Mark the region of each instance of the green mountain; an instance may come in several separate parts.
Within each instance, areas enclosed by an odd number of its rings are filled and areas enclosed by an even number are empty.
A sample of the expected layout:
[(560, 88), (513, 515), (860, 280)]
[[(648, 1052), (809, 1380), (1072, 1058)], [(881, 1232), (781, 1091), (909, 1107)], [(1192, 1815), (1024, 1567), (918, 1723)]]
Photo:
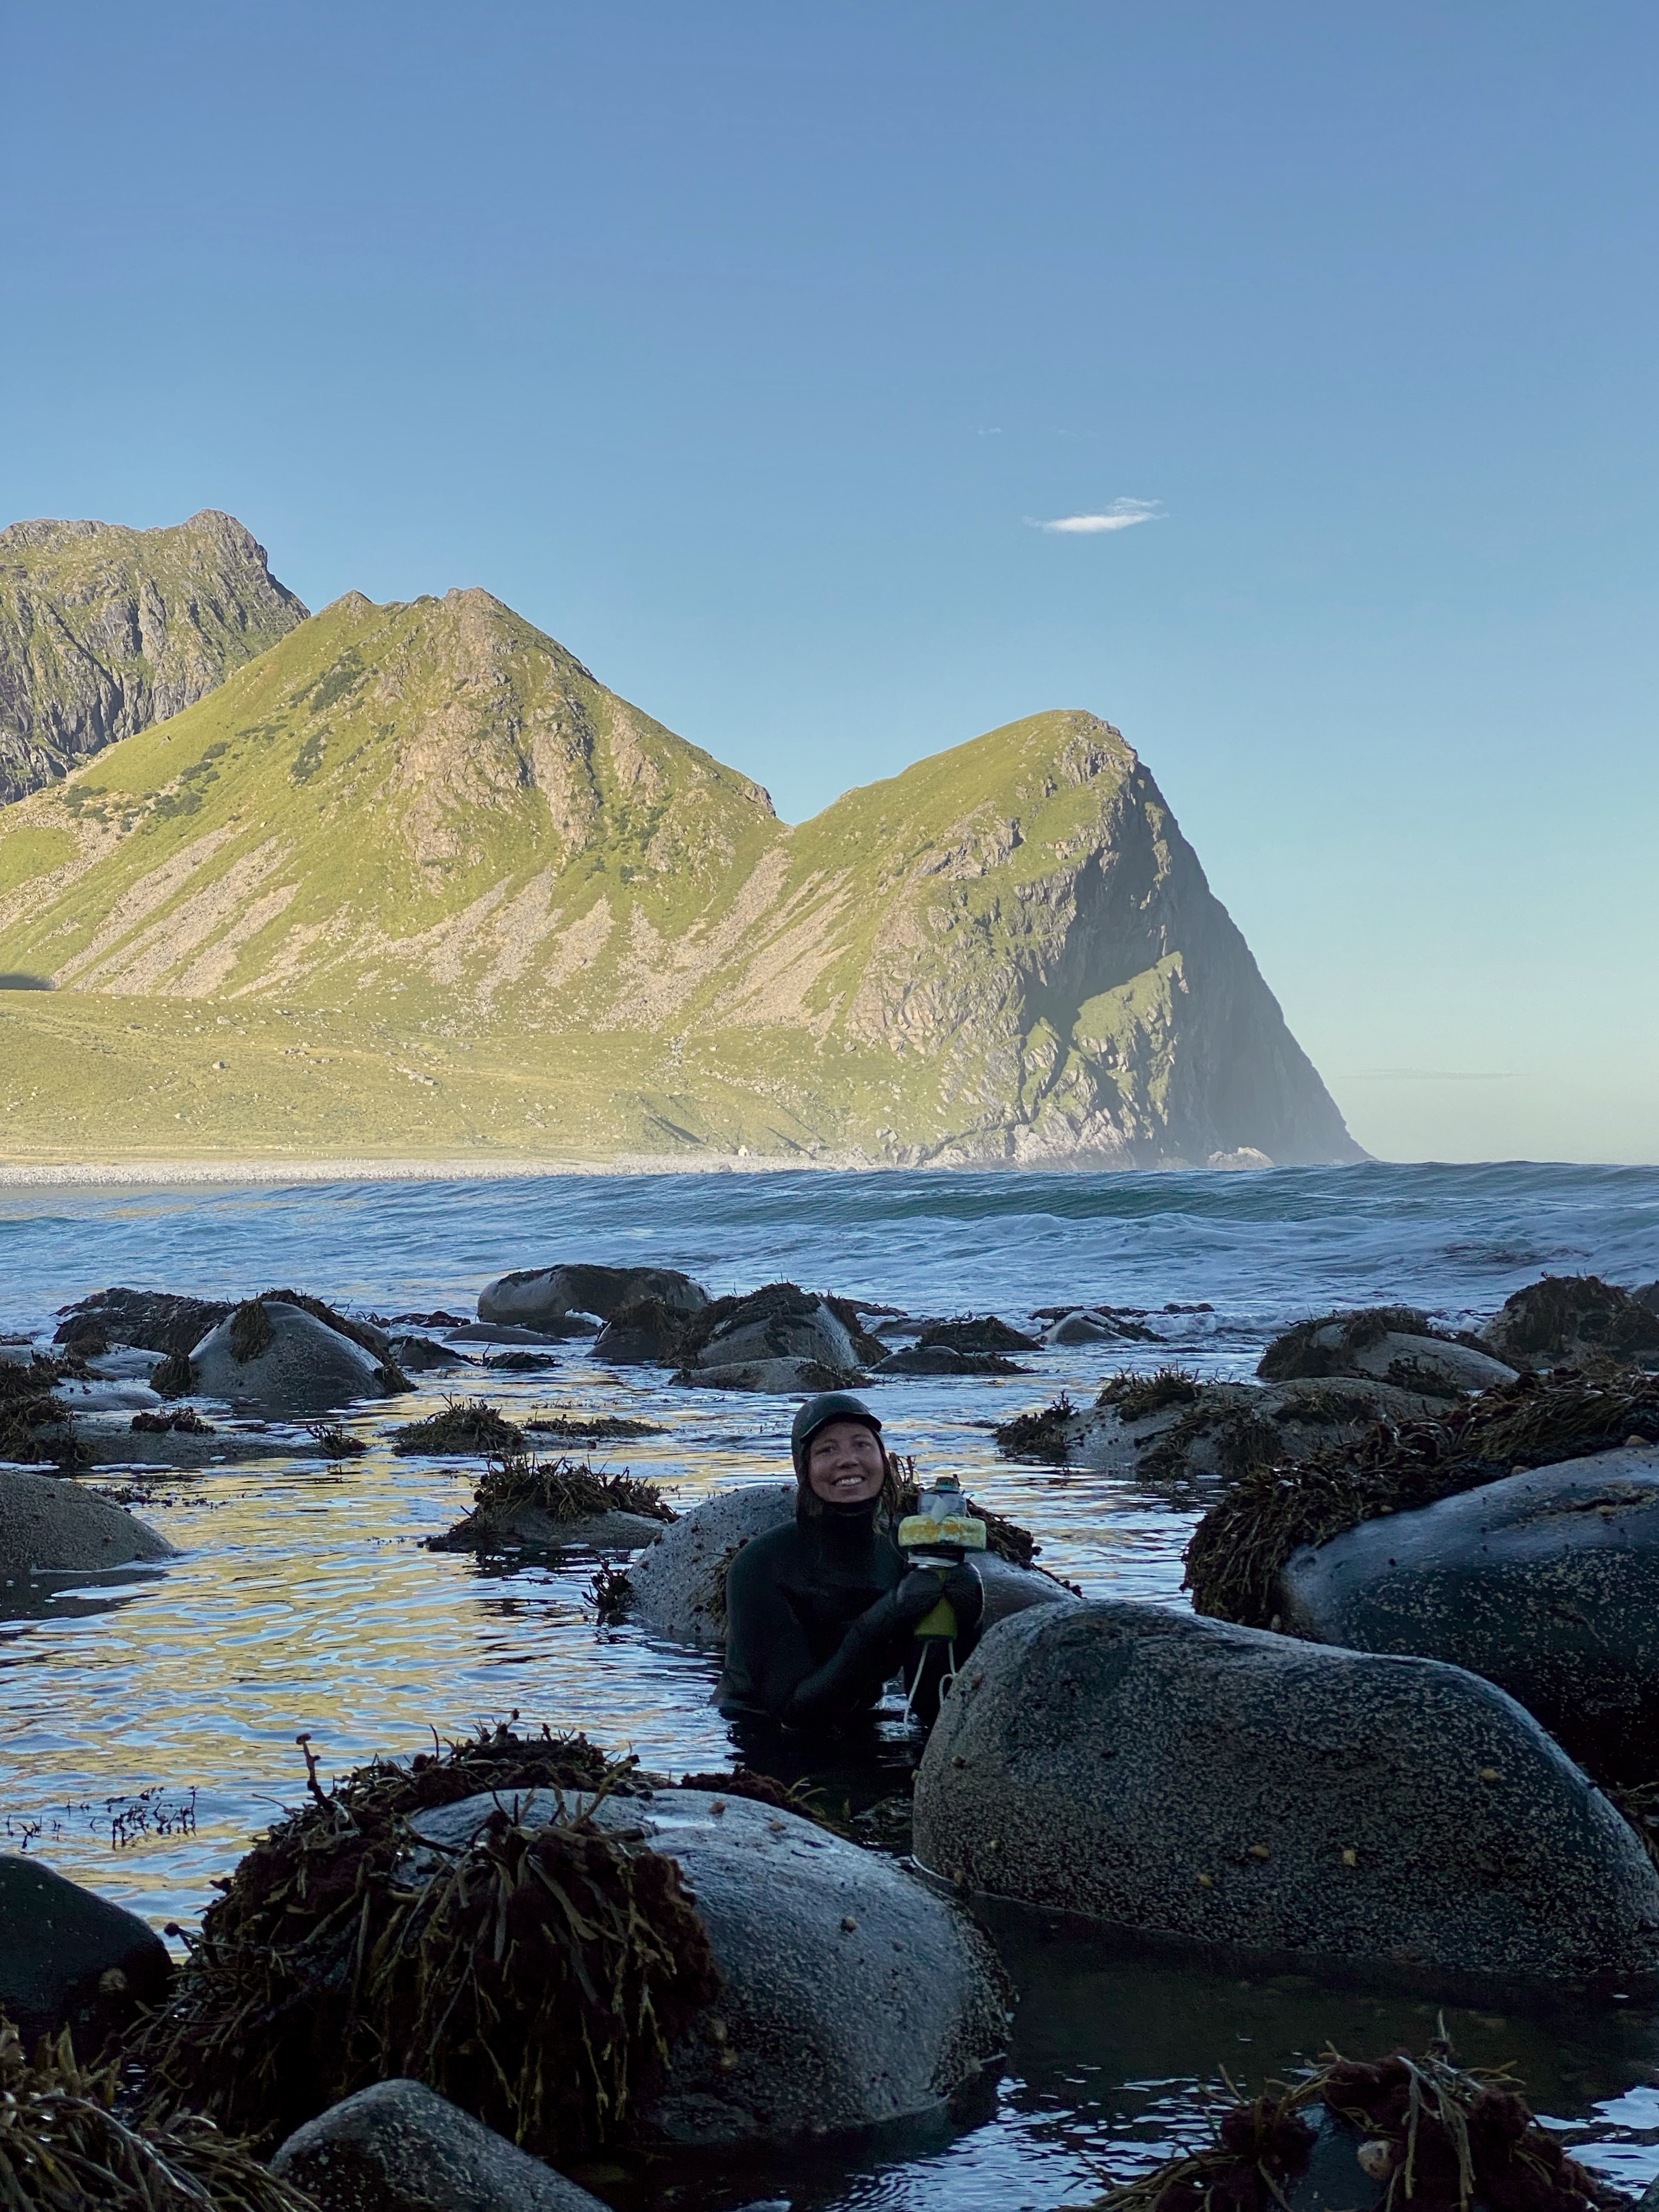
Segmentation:
[(88, 521), (23, 521), (0, 531), (0, 801), (12, 800), (58, 778), (106, 746), (188, 707), (307, 617), (306, 607), (269, 574), (264, 551), (234, 517), (206, 510), (175, 527), (143, 531)]
[(572, 655), (481, 590), (380, 608), (354, 593), (307, 621), (183, 714), (113, 745), (63, 783), (0, 811), (0, 966), (15, 988), (0, 1003), (0, 1150), (12, 1155), (490, 1152), (574, 1159), (711, 1154), (1119, 1165), (1361, 1158), (1147, 772), (1116, 731), (1086, 713), (1048, 713), (994, 732), (842, 799), (799, 828), (780, 823), (764, 792), (607, 690)]

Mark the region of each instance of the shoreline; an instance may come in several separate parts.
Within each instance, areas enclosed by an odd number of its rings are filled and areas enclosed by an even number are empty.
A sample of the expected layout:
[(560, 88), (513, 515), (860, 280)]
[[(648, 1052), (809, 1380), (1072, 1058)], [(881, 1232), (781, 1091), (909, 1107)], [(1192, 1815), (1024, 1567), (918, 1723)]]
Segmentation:
[(92, 1162), (31, 1162), (0, 1158), (0, 1189), (36, 1188), (181, 1187), (210, 1185), (532, 1179), (577, 1176), (628, 1176), (670, 1174), (762, 1174), (790, 1171), (890, 1172), (898, 1164), (853, 1156), (824, 1156), (810, 1158), (775, 1156), (696, 1158), (672, 1155), (624, 1154), (609, 1160), (586, 1162), (564, 1159), (479, 1159), (475, 1154), (459, 1158), (352, 1158), (285, 1160), (271, 1158), (143, 1159)]

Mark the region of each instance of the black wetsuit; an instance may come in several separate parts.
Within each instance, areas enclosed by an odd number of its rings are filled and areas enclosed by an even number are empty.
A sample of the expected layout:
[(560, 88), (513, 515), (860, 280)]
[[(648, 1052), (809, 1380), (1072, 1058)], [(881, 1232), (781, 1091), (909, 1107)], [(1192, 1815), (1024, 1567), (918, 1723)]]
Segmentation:
[[(941, 1649), (917, 1639), (914, 1628), (941, 1595), (942, 1577), (909, 1569), (893, 1538), (876, 1528), (878, 1500), (855, 1504), (824, 1504), (819, 1515), (781, 1526), (744, 1547), (727, 1575), (727, 1657), (716, 1702), (729, 1718), (763, 1717), (803, 1729), (833, 1729), (867, 1719), (888, 1680), (902, 1673), (911, 1686), (929, 1651)], [(959, 1662), (976, 1643), (984, 1603), (977, 1577), (967, 1568), (949, 1577), (960, 1627), (955, 1650)], [(931, 1704), (937, 1705), (938, 1662)]]

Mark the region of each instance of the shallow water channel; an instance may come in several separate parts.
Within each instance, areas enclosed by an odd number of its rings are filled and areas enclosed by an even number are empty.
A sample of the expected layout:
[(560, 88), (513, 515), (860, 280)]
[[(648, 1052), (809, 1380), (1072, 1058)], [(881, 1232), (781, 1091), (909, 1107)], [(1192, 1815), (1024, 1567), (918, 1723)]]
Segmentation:
[[(10, 1590), (0, 1610), (0, 1850), (26, 1850), (163, 1924), (193, 1921), (253, 1834), (303, 1790), (302, 1730), (332, 1772), (517, 1712), (676, 1774), (730, 1763), (726, 1729), (708, 1705), (714, 1662), (597, 1622), (586, 1593), (595, 1559), (482, 1560), (423, 1547), (468, 1507), (477, 1462), (393, 1455), (387, 1434), (459, 1391), (483, 1393), (519, 1420), (578, 1409), (659, 1419), (666, 1433), (616, 1449), (608, 1462), (664, 1481), (676, 1504), (786, 1471), (790, 1401), (677, 1390), (655, 1370), (603, 1370), (574, 1343), (547, 1374), (430, 1376), (416, 1395), (347, 1415), (370, 1451), (340, 1465), (302, 1455), (301, 1432), (270, 1430), (268, 1458), (191, 1474), (100, 1470), (182, 1553), (166, 1571), (103, 1586)], [(1538, 1270), (1530, 1253), (1512, 1258), (1516, 1192), (1488, 1200), (1488, 1260), (1442, 1256), (1473, 1232), (1452, 1206), (1432, 1264), (1402, 1231), (1389, 1279), (1381, 1224), (1319, 1212), (1304, 1176), (1280, 1212), (1188, 1221), (1193, 1250), (1182, 1260), (1167, 1220), (1179, 1178), (1115, 1178), (1112, 1218), (1058, 1219), (1032, 1195), (1000, 1254), (993, 1235), (894, 1227), (895, 1212), (826, 1218), (827, 1178), (798, 1177), (797, 1212), (733, 1192), (731, 1219), (712, 1218), (718, 1193), (687, 1196), (679, 1218), (644, 1186), (538, 1186), (484, 1196), (456, 1185), (448, 1215), (428, 1190), (391, 1237), (383, 1206), (356, 1218), (342, 1191), (232, 1197), (3, 1194), (0, 1258), (9, 1261), (0, 1323), (40, 1332), (62, 1299), (114, 1279), (242, 1293), (279, 1279), (388, 1313), (440, 1305), (462, 1314), (489, 1273), (552, 1253), (686, 1265), (720, 1291), (783, 1274), (929, 1311), (995, 1308), (1017, 1322), (1037, 1302), (1143, 1294), (1160, 1341), (1041, 1354), (1028, 1377), (885, 1382), (878, 1403), (892, 1443), (1038, 1534), (1042, 1563), (1085, 1590), (1177, 1605), (1190, 1511), (1107, 1477), (1000, 1461), (989, 1425), (1066, 1390), (1085, 1402), (1115, 1369), (1180, 1363), (1208, 1376), (1248, 1376), (1271, 1329), (1319, 1305), (1388, 1293), (1463, 1313)], [(742, 2169), (591, 2170), (581, 2177), (623, 2207), (889, 2206), (915, 2212), (1079, 2205), (1202, 2136), (1222, 2077), (1253, 2087), (1336, 2045), (1358, 2055), (1427, 2041), (1439, 2008), (1428, 1995), (1206, 1971), (1012, 1912), (993, 1924), (1019, 1997), (1008, 2067), (985, 2118)], [(1582, 2157), (1629, 2186), (1659, 2172), (1659, 2018), (1648, 2005), (1556, 2001), (1503, 2010), (1445, 2008), (1463, 2062), (1516, 2063), (1540, 2112), (1585, 2132)], [(1560, 1243), (1589, 1253), (1633, 1234), (1625, 1186), (1612, 1218), (1587, 1209)], [(1641, 1237), (1659, 1219), (1658, 1179), (1640, 1192)], [(1136, 1226), (1126, 1185), (1163, 1185)], [(1210, 1297), (1211, 1314), (1157, 1310)]]

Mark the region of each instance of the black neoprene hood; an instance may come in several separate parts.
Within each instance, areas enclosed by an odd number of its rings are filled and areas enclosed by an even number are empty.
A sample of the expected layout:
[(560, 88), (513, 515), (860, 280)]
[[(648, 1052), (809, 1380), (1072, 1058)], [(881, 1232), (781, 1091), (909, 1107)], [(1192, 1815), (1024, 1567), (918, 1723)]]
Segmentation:
[(792, 1457), (798, 1480), (805, 1480), (806, 1455), (812, 1437), (825, 1425), (836, 1420), (858, 1421), (880, 1438), (882, 1428), (880, 1420), (857, 1395), (843, 1391), (825, 1392), (805, 1401), (798, 1410), (792, 1427)]

